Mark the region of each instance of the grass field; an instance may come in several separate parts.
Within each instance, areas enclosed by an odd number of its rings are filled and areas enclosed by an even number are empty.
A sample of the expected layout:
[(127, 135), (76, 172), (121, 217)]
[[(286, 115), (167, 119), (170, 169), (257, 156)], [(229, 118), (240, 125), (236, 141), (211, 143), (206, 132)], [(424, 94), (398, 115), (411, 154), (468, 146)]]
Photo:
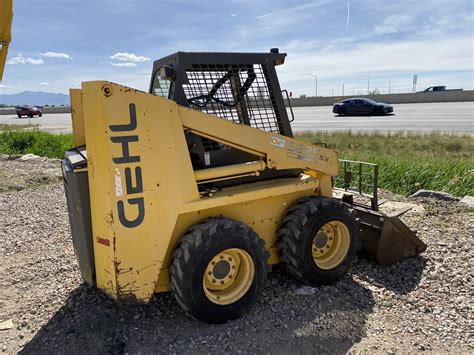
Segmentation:
[(53, 158), (63, 158), (65, 150), (72, 148), (72, 134), (61, 134), (57, 135), (35, 129), (32, 130), (5, 130), (0, 133), (0, 153), (5, 154), (21, 154), (32, 153), (41, 156)]
[(0, 123), (0, 132), (10, 130), (19, 130), (27, 128), (32, 128), (40, 126), (37, 124), (20, 124), (22, 125), (16, 124), (8, 124)]
[(420, 189), (428, 189), (448, 192), (457, 196), (474, 195), (474, 138), (469, 135), (455, 135), (433, 134), (426, 135), (397, 133), (393, 134), (329, 133), (310, 132), (300, 134), (296, 137), (302, 140), (314, 143), (325, 142), (329, 147), (338, 151), (340, 159), (360, 160), (379, 164), (379, 186), (399, 194), (411, 194)]
[[(452, 135), (432, 134), (428, 135), (410, 134), (395, 134), (317, 133), (312, 132), (298, 134), (296, 138), (313, 143), (326, 143), (329, 147), (338, 151), (341, 159), (361, 160), (379, 164), (379, 187), (401, 194), (410, 194), (422, 188), (448, 192), (457, 196), (474, 195), (474, 140), (472, 136), (466, 135)], [(37, 130), (12, 130), (4, 129), (0, 134), (0, 153), (7, 154), (20, 154), (31, 153), (46, 157), (62, 158), (66, 149), (72, 148), (72, 135), (68, 134), (57, 135)]]

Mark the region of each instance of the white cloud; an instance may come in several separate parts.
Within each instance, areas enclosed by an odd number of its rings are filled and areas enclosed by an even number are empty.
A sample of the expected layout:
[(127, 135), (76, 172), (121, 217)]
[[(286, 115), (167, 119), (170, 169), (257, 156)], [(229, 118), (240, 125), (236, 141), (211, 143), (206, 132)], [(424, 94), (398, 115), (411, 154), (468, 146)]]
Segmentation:
[(135, 63), (130, 62), (127, 62), (123, 63), (110, 63), (114, 66), (119, 67), (135, 67), (138, 65)]
[(40, 86), (47, 87), (52, 86), (47, 82), (44, 82), (40, 83)]
[(314, 21), (313, 15), (318, 12), (315, 8), (319, 7), (324, 8), (330, 6), (333, 2), (329, 0), (317, 0), (309, 3), (292, 6), (286, 6), (285, 8), (261, 14), (253, 17), (251, 22), (240, 24), (234, 27), (233, 30), (237, 32), (242, 40), (246, 41), (249, 37), (253, 39), (257, 37), (262, 38), (264, 37), (266, 42), (268, 43), (268, 38), (278, 38), (278, 34), (282, 33), (286, 35), (288, 33), (288, 29), (296, 26), (299, 27), (309, 21)]
[(449, 71), (472, 70), (472, 38), (464, 36), (449, 36), (442, 38), (423, 39), (408, 41), (363, 43), (356, 47), (350, 48), (331, 48), (317, 52), (306, 50), (292, 52), (288, 57), (285, 65), (278, 69), (283, 86), (289, 87), (296, 92), (310, 92), (312, 83), (311, 78), (299, 75), (304, 72), (318, 74), (319, 84), (326, 82), (336, 82), (349, 84), (348, 80), (357, 80), (362, 88), (366, 79), (360, 75), (369, 75), (371, 83), (379, 77), (383, 77), (387, 73), (393, 77), (404, 75), (410, 78), (416, 73), (425, 73), (431, 71)]
[(9, 60), (8, 60), (7, 64), (12, 65), (20, 64), (24, 64), (39, 65), (44, 64), (44, 61), (41, 59), (37, 59), (21, 56), (23, 55), (19, 54), (17, 56), (12, 58)]
[(12, 86), (4, 85), (5, 84), (0, 84), (0, 88), (4, 89), (8, 89), (12, 88)]
[(413, 16), (406, 14), (402, 15), (391, 15), (386, 18), (381, 24), (375, 27), (375, 33), (380, 35), (385, 34), (390, 34), (400, 32), (405, 30), (410, 29), (413, 21)]
[(151, 59), (150, 58), (143, 56), (139, 56), (135, 54), (131, 53), (123, 52), (124, 53), (119, 52), (109, 57), (111, 59), (123, 62), (141, 62), (148, 61)]
[(72, 59), (74, 58), (68, 54), (60, 52), (53, 52), (49, 51), (49, 52), (42, 53), (41, 56), (51, 58)]

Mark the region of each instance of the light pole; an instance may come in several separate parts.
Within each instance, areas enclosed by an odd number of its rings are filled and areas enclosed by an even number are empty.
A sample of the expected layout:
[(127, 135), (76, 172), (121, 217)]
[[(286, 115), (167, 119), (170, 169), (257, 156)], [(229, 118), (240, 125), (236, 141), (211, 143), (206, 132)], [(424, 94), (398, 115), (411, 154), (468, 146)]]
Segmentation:
[(367, 95), (369, 95), (370, 91), (370, 80), (369, 76), (365, 75), (361, 75), (367, 78)]
[(389, 79), (389, 94), (391, 94), (391, 79)]
[(315, 97), (319, 96), (318, 95), (317, 91), (318, 92), (317, 76), (313, 74), (306, 73), (304, 74), (300, 74), (302, 75), (306, 75), (311, 76), (315, 78)]

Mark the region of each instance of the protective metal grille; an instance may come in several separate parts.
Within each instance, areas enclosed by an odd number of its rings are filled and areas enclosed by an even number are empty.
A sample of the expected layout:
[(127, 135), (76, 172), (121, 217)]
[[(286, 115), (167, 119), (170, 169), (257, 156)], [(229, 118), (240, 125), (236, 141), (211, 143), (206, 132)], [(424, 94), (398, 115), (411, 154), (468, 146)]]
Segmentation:
[(196, 64), (186, 70), (188, 82), (182, 86), (190, 107), (237, 123), (241, 123), (270, 132), (281, 133), (283, 130), (281, 126), (277, 105), (265, 65), (200, 65)]

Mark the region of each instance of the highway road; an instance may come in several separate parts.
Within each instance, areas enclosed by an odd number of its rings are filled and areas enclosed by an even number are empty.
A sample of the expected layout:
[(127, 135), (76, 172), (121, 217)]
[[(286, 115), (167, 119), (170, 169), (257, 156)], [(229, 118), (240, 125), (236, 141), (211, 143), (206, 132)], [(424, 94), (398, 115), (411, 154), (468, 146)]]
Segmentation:
[(469, 133), (474, 133), (474, 102), (466, 102), (452, 103), (447, 103), (394, 104), (394, 114), (382, 116), (358, 116), (340, 117), (332, 113), (332, 106), (297, 107), (293, 109), (295, 117), (292, 126), (294, 131), (327, 131), (331, 132), (338, 131), (369, 132), (391, 132), (400, 131), (425, 133), (436, 132)]
[[(340, 117), (332, 113), (332, 106), (322, 106), (300, 107), (294, 108), (295, 119), (292, 125), (294, 131), (326, 131), (330, 132), (339, 131), (368, 132), (395, 132), (400, 131), (426, 133), (435, 132), (468, 133), (474, 134), (474, 102), (462, 102), (454, 103), (443, 103), (394, 104), (394, 115), (378, 116), (362, 116)], [(42, 129), (55, 133), (71, 133), (71, 125), (70, 114), (46, 114), (41, 118), (37, 117), (30, 119), (31, 124), (40, 124)], [(13, 124), (25, 124), (29, 122), (27, 118), (18, 119), (15, 115), (0, 115), (0, 123)]]

